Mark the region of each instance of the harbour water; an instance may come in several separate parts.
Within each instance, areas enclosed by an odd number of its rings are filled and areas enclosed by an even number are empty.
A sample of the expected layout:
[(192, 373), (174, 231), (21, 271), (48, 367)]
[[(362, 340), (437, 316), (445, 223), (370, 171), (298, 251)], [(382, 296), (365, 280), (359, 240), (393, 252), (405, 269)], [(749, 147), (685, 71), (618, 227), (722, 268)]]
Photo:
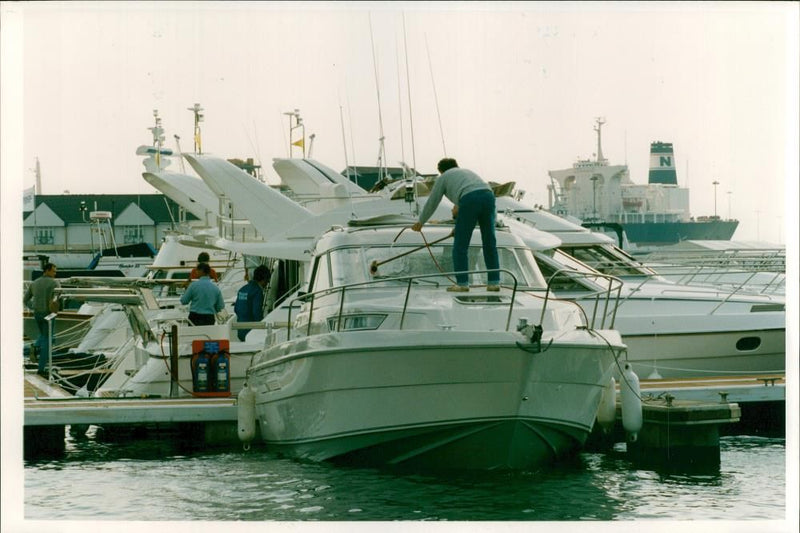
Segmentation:
[(785, 438), (734, 436), (721, 437), (721, 467), (712, 473), (662, 472), (641, 468), (627, 460), (624, 443), (607, 452), (584, 452), (569, 461), (535, 472), (498, 472), (443, 474), (427, 474), (358, 468), (324, 463), (305, 463), (277, 456), (262, 448), (207, 451), (187, 448), (165, 438), (108, 443), (93, 439), (91, 427), (88, 438), (68, 438), (66, 454), (59, 458), (24, 462), (24, 520), (88, 521), (88, 532), (96, 521), (212, 521), (236, 522), (286, 521), (298, 524), (311, 521), (472, 521), (479, 522), (580, 521), (601, 522), (693, 520), (714, 521), (782, 521), (786, 519)]

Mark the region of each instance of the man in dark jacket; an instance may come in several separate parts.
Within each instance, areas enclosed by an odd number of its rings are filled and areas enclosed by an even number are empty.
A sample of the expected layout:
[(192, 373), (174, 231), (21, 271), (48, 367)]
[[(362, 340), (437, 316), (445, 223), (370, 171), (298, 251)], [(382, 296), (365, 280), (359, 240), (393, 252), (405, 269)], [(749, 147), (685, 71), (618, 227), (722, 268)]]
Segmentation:
[[(268, 282), (270, 272), (266, 266), (260, 265), (254, 270), (253, 277), (249, 282), (238, 291), (234, 309), (238, 322), (251, 322), (263, 320), (264, 302), (264, 290)], [(250, 329), (240, 329), (237, 333), (240, 341), (244, 341)]]

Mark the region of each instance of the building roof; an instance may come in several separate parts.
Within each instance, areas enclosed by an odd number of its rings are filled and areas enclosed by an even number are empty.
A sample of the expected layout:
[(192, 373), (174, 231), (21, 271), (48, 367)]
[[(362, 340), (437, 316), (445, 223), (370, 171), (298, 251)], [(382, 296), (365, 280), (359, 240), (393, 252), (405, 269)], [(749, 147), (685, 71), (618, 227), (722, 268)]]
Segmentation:
[[(178, 220), (179, 205), (163, 194), (70, 194), (68, 195), (36, 195), (35, 200), (36, 207), (43, 203), (47, 205), (53, 212), (67, 224), (74, 224), (89, 223), (89, 214), (93, 211), (109, 211), (112, 215), (112, 224), (125, 209), (134, 204), (150, 217), (156, 224), (167, 223)], [(187, 212), (185, 220), (199, 220), (195, 216)], [(85, 202), (86, 210), (84, 214), (81, 210), (81, 202)], [(24, 212), (23, 218), (27, 217), (30, 212)]]

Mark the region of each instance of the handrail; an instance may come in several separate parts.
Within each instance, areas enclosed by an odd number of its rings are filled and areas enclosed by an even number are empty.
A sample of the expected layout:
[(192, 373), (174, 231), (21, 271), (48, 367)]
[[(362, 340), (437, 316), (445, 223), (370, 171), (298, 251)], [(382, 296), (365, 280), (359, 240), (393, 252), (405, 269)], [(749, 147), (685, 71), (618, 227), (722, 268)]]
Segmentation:
[(553, 281), (560, 276), (566, 277), (570, 279), (581, 278), (592, 278), (599, 285), (596, 279), (601, 278), (608, 281), (608, 286), (605, 290), (586, 295), (578, 296), (569, 300), (573, 301), (594, 298), (594, 302), (591, 321), (585, 316), (589, 329), (595, 329), (595, 323), (597, 319), (597, 311), (601, 295), (605, 295), (604, 300), (604, 305), (600, 329), (606, 329), (606, 320), (608, 316), (608, 306), (612, 296), (612, 292), (616, 292), (614, 308), (611, 314), (610, 321), (608, 329), (613, 329), (621, 295), (621, 290), (624, 284), (622, 280), (614, 276), (597, 272), (583, 272), (577, 271), (568, 267), (564, 267), (555, 271), (547, 280), (547, 289), (541, 314), (540, 324), (543, 322), (549, 298), (551, 292), (556, 293), (551, 288)]
[[(336, 318), (336, 330), (340, 332), (344, 309), (344, 302), (347, 291), (360, 288), (364, 289), (373, 285), (400, 282), (406, 283), (404, 301), (400, 319), (400, 330), (402, 330), (407, 312), (411, 289), (415, 281), (428, 278), (440, 278), (455, 275), (456, 272), (442, 272), (438, 273), (375, 279), (363, 282), (352, 283), (324, 289), (310, 293), (299, 295), (288, 302), (287, 339), (291, 339), (292, 310), (300, 307), (304, 304), (309, 304), (308, 315), (308, 323), (306, 329), (306, 335), (310, 335), (314, 310), (315, 301), (319, 298), (340, 293), (339, 309)], [(518, 290), (518, 280), (512, 272), (506, 269), (489, 269), (487, 270), (473, 270), (465, 272), (469, 274), (482, 274), (496, 271), (507, 274), (513, 281), (512, 292), (505, 328), (508, 332), (511, 321), (516, 294)], [(295, 302), (301, 305), (295, 306)]]

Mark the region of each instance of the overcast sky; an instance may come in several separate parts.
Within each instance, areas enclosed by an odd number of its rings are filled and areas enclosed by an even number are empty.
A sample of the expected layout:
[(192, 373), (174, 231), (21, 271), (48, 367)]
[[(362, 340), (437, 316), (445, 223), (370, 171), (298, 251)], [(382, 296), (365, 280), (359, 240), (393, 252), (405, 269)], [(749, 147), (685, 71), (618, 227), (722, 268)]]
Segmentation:
[(340, 171), (348, 164), (376, 165), (382, 126), (388, 163), (403, 161), (427, 173), (445, 153), (492, 181), (516, 181), (531, 203), (547, 204), (547, 170), (564, 168), (596, 152), (594, 118), (604, 116), (603, 153), (613, 163), (628, 163), (633, 181), (646, 183), (650, 142), (674, 142), (679, 184), (690, 188), (693, 216), (714, 214), (714, 179), (720, 182), (716, 192), (717, 214), (742, 220), (734, 239), (786, 242), (785, 189), (789, 176), (797, 179), (798, 7), (796, 3), (445, 3), (194, 3), (4, 3), (3, 21), (20, 25), (16, 47), (3, 46), (4, 59), (19, 59), (22, 104), (19, 115), (21, 148), (10, 155), (20, 160), (10, 174), (20, 176), (21, 187), (33, 186), (36, 157), (42, 166), (42, 193), (157, 193), (143, 178), (136, 146), (150, 143), (154, 108), (162, 116), (168, 147), (175, 148), (174, 134), (180, 135), (182, 150), (192, 151), (193, 114), (186, 109), (199, 102), (204, 107), (203, 151), (224, 157), (254, 157), (266, 167), (268, 179), (277, 182), (270, 159), (288, 155), (288, 119), (282, 113), (299, 108), (308, 134), (314, 133), (313, 157)]

